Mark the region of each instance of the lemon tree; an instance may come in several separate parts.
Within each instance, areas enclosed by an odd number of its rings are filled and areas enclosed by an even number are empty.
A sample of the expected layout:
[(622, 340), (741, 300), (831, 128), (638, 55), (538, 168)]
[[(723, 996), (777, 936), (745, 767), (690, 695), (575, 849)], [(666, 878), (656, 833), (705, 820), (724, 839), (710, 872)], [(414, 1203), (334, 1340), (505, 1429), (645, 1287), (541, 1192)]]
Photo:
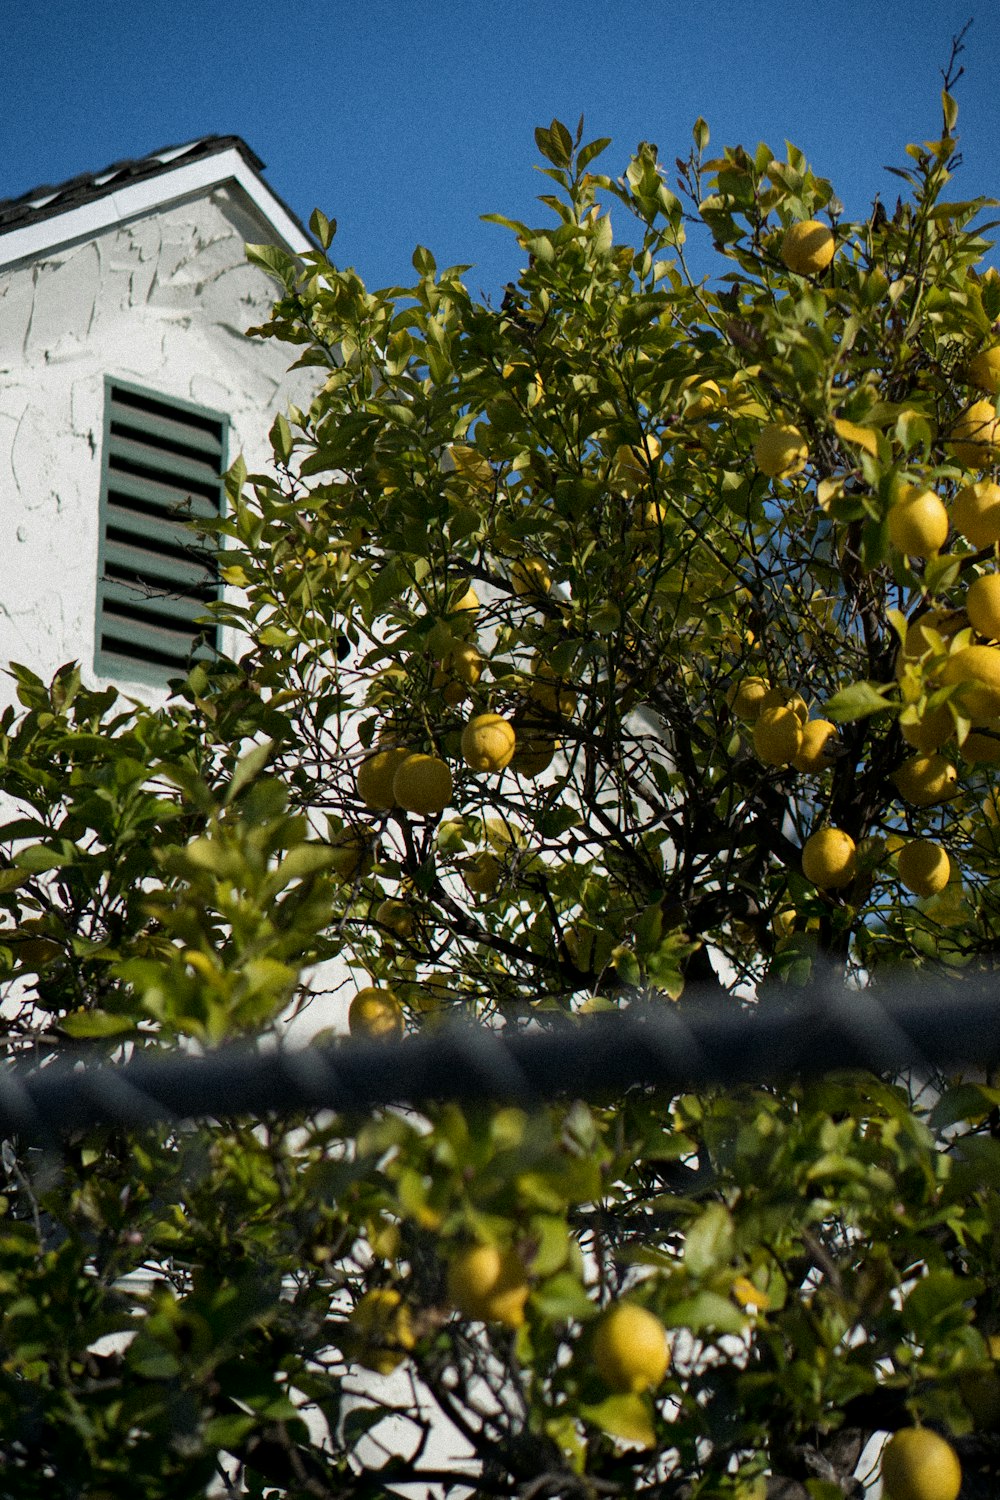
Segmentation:
[[(276, 277), (277, 303), (263, 330), (316, 376), (313, 400), (274, 422), (268, 470), (230, 473), (228, 512), (213, 525), (238, 657), (196, 664), (156, 709), (93, 690), (72, 666), (47, 685), (14, 668), (21, 706), (3, 719), (0, 964), (10, 1051), (201, 1049), (252, 1036), (267, 1045), (339, 1019), (373, 1064), (404, 1036), (432, 1049), (449, 1021), (560, 1035), (596, 1011), (794, 1008), (823, 983), (905, 987), (943, 970), (957, 981), (992, 969), (1000, 936), (998, 364), (1000, 296), (981, 206), (956, 194), (955, 101), (946, 90), (941, 131), (904, 154), (898, 211), (848, 222), (832, 188), (793, 146), (713, 149), (704, 121), (671, 170), (648, 142), (628, 157), (555, 121), (537, 132), (547, 191), (532, 222), (502, 219), (523, 269), (501, 300), (476, 296), (474, 277), (418, 248), (410, 287), (373, 290), (337, 263), (332, 223), (314, 214), (317, 248), (297, 260), (265, 246), (250, 253)], [(485, 1083), (480, 1105), (420, 1099), (386, 1111), (214, 1118), (161, 1130), (93, 1127), (47, 1152), (8, 1142), (0, 1253), (0, 1447), (4, 1495), (355, 1497), (463, 1484), (480, 1495), (757, 1495), (846, 1494), (875, 1434), (894, 1433), (881, 1464), (887, 1494), (913, 1495), (912, 1454), (943, 1495), (995, 1492), (1000, 1087), (991, 1075), (857, 1076), (656, 1096), (639, 1087), (535, 1108), (492, 1106)], [(695, 238), (714, 269), (696, 281), (688, 255)]]

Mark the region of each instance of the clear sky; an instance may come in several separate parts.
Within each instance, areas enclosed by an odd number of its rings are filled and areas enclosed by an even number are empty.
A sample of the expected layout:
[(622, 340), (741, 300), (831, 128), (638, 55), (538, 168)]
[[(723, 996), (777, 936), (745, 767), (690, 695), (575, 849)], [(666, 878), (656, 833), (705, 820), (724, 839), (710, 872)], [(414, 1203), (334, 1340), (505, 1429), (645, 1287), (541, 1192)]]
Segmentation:
[(712, 129), (712, 147), (765, 140), (778, 152), (787, 137), (804, 150), (815, 170), (831, 178), (850, 215), (864, 216), (877, 189), (891, 204), (898, 186), (882, 166), (903, 163), (905, 144), (938, 133), (940, 75), (953, 35), (973, 16), (957, 92), (965, 164), (953, 196), (1000, 195), (1000, 6), (993, 0), (618, 0), (215, 0), (134, 0), (24, 0), (6, 7), (0, 117), (0, 196), (6, 197), (206, 133), (240, 134), (265, 162), (267, 180), (303, 220), (317, 204), (340, 223), (333, 258), (354, 266), (372, 287), (406, 281), (414, 245), (427, 244), (442, 264), (474, 262), (470, 286), (495, 295), (523, 259), (509, 233), (478, 218), (490, 210), (545, 224), (533, 128), (557, 115), (572, 126), (583, 112), (587, 135), (615, 138), (602, 167), (617, 176), (640, 138), (657, 142), (662, 162), (687, 153), (693, 120), (703, 114)]

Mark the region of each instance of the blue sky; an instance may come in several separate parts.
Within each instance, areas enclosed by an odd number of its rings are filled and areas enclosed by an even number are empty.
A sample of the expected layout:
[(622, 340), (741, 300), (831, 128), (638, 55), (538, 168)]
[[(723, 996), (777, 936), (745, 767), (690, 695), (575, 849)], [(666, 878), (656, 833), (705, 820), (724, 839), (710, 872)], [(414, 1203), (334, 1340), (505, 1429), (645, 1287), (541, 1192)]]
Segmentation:
[(864, 215), (877, 189), (892, 203), (897, 188), (883, 164), (902, 164), (905, 144), (938, 133), (940, 76), (952, 37), (972, 15), (957, 93), (965, 163), (953, 195), (1000, 194), (1000, 9), (994, 0), (718, 0), (710, 5), (657, 0), (301, 0), (292, 5), (244, 0), (136, 0), (130, 8), (109, 0), (23, 0), (8, 7), (3, 38), (5, 61), (0, 117), (2, 198), (209, 132), (241, 134), (266, 163), (268, 181), (304, 220), (316, 204), (340, 223), (333, 258), (354, 266), (372, 287), (408, 279), (413, 246), (426, 243), (441, 263), (474, 262), (470, 286), (495, 296), (523, 259), (509, 233), (478, 218), (491, 210), (543, 224), (547, 211), (532, 201), (546, 187), (535, 171), (534, 126), (557, 116), (573, 126), (583, 112), (587, 135), (615, 138), (603, 167), (617, 175), (640, 138), (655, 141), (665, 162), (689, 150), (691, 123), (702, 114), (712, 129), (712, 147), (765, 140), (778, 152), (789, 138), (804, 150), (815, 170), (831, 178), (850, 215)]

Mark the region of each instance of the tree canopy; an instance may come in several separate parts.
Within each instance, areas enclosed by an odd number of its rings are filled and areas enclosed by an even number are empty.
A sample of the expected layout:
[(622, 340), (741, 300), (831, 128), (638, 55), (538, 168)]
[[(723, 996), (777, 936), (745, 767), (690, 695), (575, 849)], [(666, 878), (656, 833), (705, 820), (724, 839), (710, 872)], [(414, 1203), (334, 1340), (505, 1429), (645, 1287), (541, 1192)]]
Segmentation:
[[(946, 88), (940, 136), (908, 148), (896, 205), (855, 224), (796, 148), (710, 151), (705, 122), (671, 174), (644, 142), (618, 178), (599, 169), (609, 145), (555, 121), (535, 134), (547, 179), (541, 227), (497, 217), (523, 248), (525, 267), (498, 307), (418, 248), (413, 285), (373, 291), (331, 258), (334, 224), (314, 214), (319, 249), (299, 259), (251, 246), (281, 292), (262, 336), (286, 340), (317, 376), (314, 402), (275, 421), (269, 471), (233, 467), (217, 536), (234, 657), (198, 662), (157, 709), (88, 687), (72, 664), (47, 685), (22, 666), (0, 745), (4, 1009), (10, 1055), (103, 1054), (281, 1036), (288, 1017), (341, 995), (353, 1035), (393, 1039), (462, 1016), (502, 1028), (562, 1028), (597, 1010), (714, 1005), (735, 1014), (798, 1004), (818, 975), (879, 989), (929, 969), (959, 979), (992, 971), (1000, 927), (1000, 484), (1000, 274), (989, 264), (983, 203), (946, 196), (957, 162), (956, 105)], [(966, 1077), (831, 1076), (818, 1083), (555, 1101), (544, 1111), (427, 1102), (420, 1110), (77, 1132), (59, 1152), (8, 1144), (0, 1253), (0, 1490), (12, 1495), (97, 1496), (376, 1496), (413, 1479), (484, 1496), (842, 1497), (876, 1434), (903, 1430), (886, 1475), (903, 1500), (912, 1453), (934, 1478), (923, 1500), (954, 1500), (957, 1451), (967, 1496), (993, 1493), (1000, 1426), (1000, 1087), (973, 1070)], [(709, 241), (717, 269), (698, 281), (685, 258), (689, 235)]]

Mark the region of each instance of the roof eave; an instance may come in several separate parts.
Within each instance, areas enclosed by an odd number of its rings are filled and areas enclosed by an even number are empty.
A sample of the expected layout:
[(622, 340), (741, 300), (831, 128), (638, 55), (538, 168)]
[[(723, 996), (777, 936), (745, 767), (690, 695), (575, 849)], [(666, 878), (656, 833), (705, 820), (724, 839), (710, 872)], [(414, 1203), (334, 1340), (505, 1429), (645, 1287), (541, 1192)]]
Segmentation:
[(232, 147), (121, 187), (92, 201), (0, 235), (0, 270), (90, 238), (106, 229), (233, 182), (240, 187), (274, 232), (274, 241), (295, 254), (302, 254), (316, 247), (294, 215), (265, 182), (239, 149)]

